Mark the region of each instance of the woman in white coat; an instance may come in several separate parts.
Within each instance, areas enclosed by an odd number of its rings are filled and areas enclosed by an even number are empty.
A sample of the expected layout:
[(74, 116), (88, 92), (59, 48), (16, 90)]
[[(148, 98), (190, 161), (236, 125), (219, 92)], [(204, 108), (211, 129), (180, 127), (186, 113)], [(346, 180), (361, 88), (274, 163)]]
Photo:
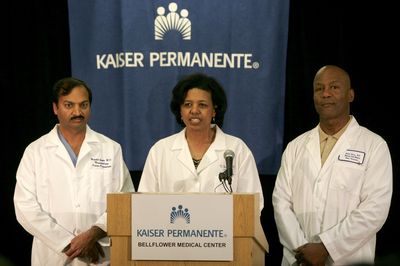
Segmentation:
[(336, 66), (328, 65), (318, 71), (314, 80), (314, 104), (321, 120), (318, 126), (296, 138), (288, 144), (283, 154), (272, 197), (276, 224), (283, 249), (282, 265), (351, 265), (359, 263), (373, 264), (375, 255), (376, 235), (387, 219), (392, 195), (392, 165), (390, 153), (386, 142), (378, 135), (359, 125), (354, 117), (350, 115), (350, 103), (355, 99), (348, 74), (342, 69)]
[[(173, 89), (170, 107), (176, 118), (177, 123), (183, 126), (182, 131), (157, 141), (151, 148), (148, 154), (141, 177), (138, 189), (139, 192), (239, 192), (259, 193), (260, 214), (264, 206), (262, 189), (254, 157), (247, 145), (240, 138), (224, 133), (221, 129), (227, 105), (226, 95), (221, 85), (213, 78), (203, 74), (196, 73), (185, 77), (179, 81)], [(232, 159), (232, 176), (230, 169), (226, 170), (226, 162)]]
[(107, 237), (106, 214), (106, 194), (112, 192), (133, 192), (134, 188), (129, 172), (123, 159), (121, 145), (105, 136), (90, 129), (87, 123), (89, 119), (92, 96), (90, 88), (82, 81), (74, 78), (65, 78), (57, 82), (54, 87), (53, 98), (53, 110), (59, 121), (50, 132), (31, 143), (25, 150), (16, 174), (17, 180), (14, 196), (16, 218), (23, 228), (33, 236), (32, 254), (31, 265), (35, 266), (44, 265), (54, 266), (59, 265), (109, 265), (109, 242)]

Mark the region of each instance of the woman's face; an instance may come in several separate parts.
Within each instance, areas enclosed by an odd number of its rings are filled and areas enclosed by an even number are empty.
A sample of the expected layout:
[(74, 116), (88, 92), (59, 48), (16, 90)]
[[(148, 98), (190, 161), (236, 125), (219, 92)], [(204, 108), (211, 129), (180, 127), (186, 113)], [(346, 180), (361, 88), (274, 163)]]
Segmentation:
[(209, 130), (210, 128), (211, 122), (216, 113), (213, 105), (211, 93), (207, 91), (197, 88), (193, 88), (188, 90), (186, 97), (183, 103), (180, 108), (181, 117), (184, 123), (188, 129), (201, 130)]

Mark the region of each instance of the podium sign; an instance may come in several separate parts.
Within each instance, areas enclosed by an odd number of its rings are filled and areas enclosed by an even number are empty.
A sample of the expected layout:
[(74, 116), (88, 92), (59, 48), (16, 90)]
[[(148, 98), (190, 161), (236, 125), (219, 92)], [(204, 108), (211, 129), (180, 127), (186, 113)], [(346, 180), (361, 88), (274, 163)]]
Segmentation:
[(233, 261), (233, 195), (212, 193), (205, 195), (204, 193), (198, 194), (146, 194), (134, 193), (131, 198), (132, 227), (131, 252), (132, 260), (184, 260)]

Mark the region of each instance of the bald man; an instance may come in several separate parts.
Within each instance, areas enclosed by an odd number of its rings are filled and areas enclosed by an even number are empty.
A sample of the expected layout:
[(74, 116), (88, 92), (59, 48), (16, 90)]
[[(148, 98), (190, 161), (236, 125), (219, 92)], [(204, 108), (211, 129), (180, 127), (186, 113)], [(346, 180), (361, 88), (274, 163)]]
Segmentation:
[(348, 73), (338, 66), (326, 65), (317, 71), (313, 84), (313, 97), (315, 109), (319, 115), (319, 124), (314, 128), (306, 132), (289, 142), (283, 154), (272, 197), (275, 220), (283, 250), (282, 265), (347, 265), (359, 263), (373, 263), (375, 258), (376, 235), (387, 219), (392, 195), (392, 163), (388, 145), (382, 137), (359, 125), (354, 116), (350, 115), (350, 105), (355, 96)]

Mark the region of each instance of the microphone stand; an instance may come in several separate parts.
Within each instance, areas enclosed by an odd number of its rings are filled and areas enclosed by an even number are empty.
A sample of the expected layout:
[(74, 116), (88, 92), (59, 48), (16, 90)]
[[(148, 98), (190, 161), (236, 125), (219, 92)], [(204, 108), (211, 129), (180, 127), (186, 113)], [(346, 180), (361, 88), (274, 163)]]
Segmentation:
[(227, 175), (227, 170), (225, 171), (220, 173), (219, 175), (219, 179), (223, 186), (226, 192), (230, 194), (233, 192), (231, 185), (232, 179), (232, 177)]

